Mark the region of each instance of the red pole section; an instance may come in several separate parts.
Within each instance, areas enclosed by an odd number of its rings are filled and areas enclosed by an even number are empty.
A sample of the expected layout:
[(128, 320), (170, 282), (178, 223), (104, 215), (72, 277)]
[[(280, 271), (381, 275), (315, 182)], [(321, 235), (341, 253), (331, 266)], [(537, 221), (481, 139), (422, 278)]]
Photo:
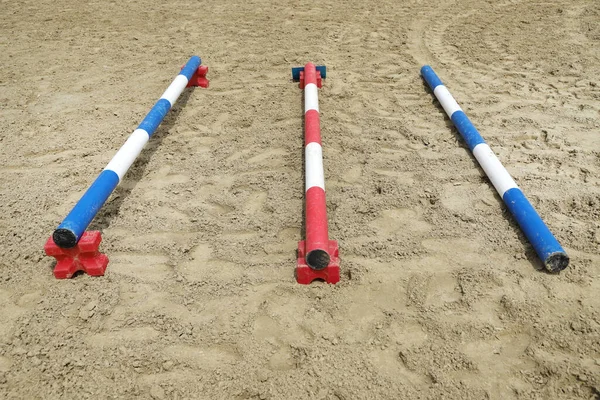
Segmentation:
[(339, 279), (338, 245), (336, 241), (330, 241), (328, 235), (328, 225), (322, 152), (318, 98), (318, 90), (321, 86), (321, 72), (325, 67), (317, 67), (309, 62), (299, 74), (300, 86), (304, 88), (305, 120), (305, 218), (306, 240), (299, 243), (298, 262), (296, 272), (298, 282), (307, 284), (316, 279), (321, 279), (329, 283), (337, 283)]

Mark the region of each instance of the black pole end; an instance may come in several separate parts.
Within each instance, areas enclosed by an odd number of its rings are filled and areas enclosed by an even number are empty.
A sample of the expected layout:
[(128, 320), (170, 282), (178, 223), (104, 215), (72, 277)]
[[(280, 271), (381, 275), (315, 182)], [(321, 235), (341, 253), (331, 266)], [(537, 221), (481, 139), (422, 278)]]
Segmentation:
[(56, 229), (52, 236), (55, 244), (62, 248), (74, 248), (77, 244), (77, 238), (75, 234), (71, 231), (67, 229)]
[(544, 261), (544, 265), (549, 272), (557, 273), (565, 269), (569, 264), (570, 259), (567, 254), (562, 252), (558, 252), (551, 255)]
[(330, 255), (325, 250), (317, 249), (308, 253), (306, 257), (306, 262), (309, 267), (314, 270), (323, 270), (329, 265), (330, 261)]

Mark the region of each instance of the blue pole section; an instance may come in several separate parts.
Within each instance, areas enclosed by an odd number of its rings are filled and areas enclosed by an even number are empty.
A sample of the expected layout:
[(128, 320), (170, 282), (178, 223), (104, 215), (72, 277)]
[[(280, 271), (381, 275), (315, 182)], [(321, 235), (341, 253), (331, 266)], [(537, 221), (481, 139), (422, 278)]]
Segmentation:
[(539, 257), (543, 262), (546, 269), (551, 272), (558, 272), (566, 268), (569, 263), (569, 257), (528, 200), (490, 148), (450, 93), (430, 66), (422, 66), (421, 74), (448, 115), (501, 197)]
[(118, 184), (173, 105), (201, 64), (201, 59), (193, 55), (164, 93), (106, 167), (92, 184), (54, 232), (53, 239), (56, 244), (63, 248), (71, 248), (75, 246), (91, 222)]

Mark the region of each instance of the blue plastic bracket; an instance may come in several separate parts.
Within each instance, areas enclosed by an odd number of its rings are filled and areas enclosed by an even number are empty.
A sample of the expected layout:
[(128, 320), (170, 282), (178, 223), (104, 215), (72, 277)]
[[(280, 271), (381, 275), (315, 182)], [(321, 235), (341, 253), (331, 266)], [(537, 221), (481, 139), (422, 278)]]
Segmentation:
[[(304, 71), (304, 67), (293, 67), (292, 70), (292, 77), (294, 81), (299, 81), (300, 79), (300, 71)], [(316, 66), (316, 70), (319, 72), (322, 79), (326, 79), (326, 66), (322, 65), (324, 66)]]

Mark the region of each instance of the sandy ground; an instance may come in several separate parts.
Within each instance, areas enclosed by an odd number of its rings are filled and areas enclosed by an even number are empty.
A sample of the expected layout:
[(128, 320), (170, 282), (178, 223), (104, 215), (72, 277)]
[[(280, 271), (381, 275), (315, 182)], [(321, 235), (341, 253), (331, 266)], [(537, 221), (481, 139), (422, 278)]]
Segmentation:
[[(0, 26), (0, 399), (152, 398), (167, 399), (599, 399), (600, 386), (600, 2), (595, 0), (533, 1), (366, 1), (362, 0), (199, 2), (2, 0)], [(91, 226), (104, 232), (102, 248), (111, 259), (106, 276), (59, 281), (52, 277), (53, 260), (43, 255), (43, 243), (173, 79), (180, 66), (197, 53), (210, 68), (211, 88), (188, 90)], [(290, 68), (310, 61), (328, 65), (328, 78), (320, 96), (331, 239), (339, 240), (343, 275), (340, 285), (299, 286), (293, 277), (297, 241), (302, 238), (303, 174), (302, 92), (290, 80)], [(418, 73), (425, 62), (436, 70), (570, 254), (571, 267), (557, 275), (544, 273), (532, 250)]]

